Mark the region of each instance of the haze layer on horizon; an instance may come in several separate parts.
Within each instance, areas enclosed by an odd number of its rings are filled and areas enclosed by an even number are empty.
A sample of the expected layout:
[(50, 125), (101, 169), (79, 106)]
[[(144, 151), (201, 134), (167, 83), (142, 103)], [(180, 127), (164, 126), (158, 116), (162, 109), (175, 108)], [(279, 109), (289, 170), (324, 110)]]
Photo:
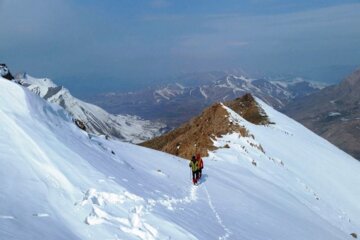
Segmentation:
[(1, 25), (0, 44), (1, 62), (7, 63), (13, 72), (25, 71), (35, 76), (52, 78), (58, 84), (64, 85), (76, 94), (82, 96), (104, 92), (133, 90), (182, 73), (218, 70), (243, 69), (251, 74), (257, 73), (272, 74), (291, 74), (304, 76), (316, 81), (335, 82), (344, 69), (350, 69), (360, 64), (360, 2), (353, 0), (306, 0), (302, 1), (268, 0), (229, 0), (225, 1), (211, 0), (136, 0), (108, 0), (104, 1), (92, 0), (0, 0), (0, 19)]

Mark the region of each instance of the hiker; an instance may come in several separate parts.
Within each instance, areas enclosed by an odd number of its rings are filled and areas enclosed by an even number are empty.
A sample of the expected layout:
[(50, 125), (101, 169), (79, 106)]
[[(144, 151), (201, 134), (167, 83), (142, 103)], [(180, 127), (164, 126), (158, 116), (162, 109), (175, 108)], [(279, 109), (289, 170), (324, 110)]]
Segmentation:
[(198, 180), (202, 177), (203, 161), (200, 155), (201, 154), (197, 154), (196, 156), (197, 166), (198, 164), (197, 176), (197, 180)]
[(193, 155), (191, 160), (189, 164), (190, 169), (191, 167), (192, 172), (193, 184), (196, 184), (197, 182), (197, 181), (198, 165), (195, 156)]

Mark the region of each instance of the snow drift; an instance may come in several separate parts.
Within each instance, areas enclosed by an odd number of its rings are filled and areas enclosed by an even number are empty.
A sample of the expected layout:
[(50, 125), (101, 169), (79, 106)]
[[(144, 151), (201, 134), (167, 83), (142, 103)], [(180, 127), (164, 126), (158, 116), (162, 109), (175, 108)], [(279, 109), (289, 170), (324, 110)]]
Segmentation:
[[(161, 152), (100, 137), (89, 138), (87, 134), (76, 127), (67, 113), (57, 105), (50, 104), (27, 89), (0, 78), (0, 153), (1, 159), (0, 178), (0, 239), (229, 239), (352, 239), (351, 233), (358, 233), (360, 228), (360, 188), (360, 163), (297, 123), (257, 100), (274, 125), (268, 126), (253, 125), (225, 106), (231, 121), (246, 128), (254, 137), (241, 137), (237, 134), (227, 134), (216, 139), (214, 144), (219, 148), (209, 153), (209, 157), (205, 158), (205, 170), (201, 184), (197, 187), (191, 185), (187, 161)], [(222, 148), (226, 143), (231, 148)]]

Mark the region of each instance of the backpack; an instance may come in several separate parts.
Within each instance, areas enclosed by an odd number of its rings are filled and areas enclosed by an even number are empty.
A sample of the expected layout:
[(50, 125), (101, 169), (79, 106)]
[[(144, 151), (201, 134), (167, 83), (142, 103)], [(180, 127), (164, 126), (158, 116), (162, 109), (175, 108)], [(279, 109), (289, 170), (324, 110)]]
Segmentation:
[(199, 161), (198, 164), (199, 169), (203, 169), (203, 161), (201, 157), (198, 161)]

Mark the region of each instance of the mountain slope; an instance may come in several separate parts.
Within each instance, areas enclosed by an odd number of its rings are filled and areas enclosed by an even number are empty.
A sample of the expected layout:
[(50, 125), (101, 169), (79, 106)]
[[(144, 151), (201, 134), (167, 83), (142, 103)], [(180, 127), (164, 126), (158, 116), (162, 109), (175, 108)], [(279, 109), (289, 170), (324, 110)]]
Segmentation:
[(299, 99), (288, 105), (284, 110), (285, 113), (299, 121), (312, 130), (325, 138), (358, 159), (360, 159), (360, 131), (358, 126), (360, 119), (360, 97), (359, 93), (360, 89), (360, 70), (354, 71), (354, 73), (337, 85), (331, 86), (324, 89), (319, 92), (304, 98)]
[(264, 79), (253, 79), (240, 75), (227, 74), (214, 80), (214, 77), (208, 76), (209, 80), (205, 81), (201, 77), (198, 81), (197, 76), (190, 81), (182, 81), (162, 87), (148, 89), (141, 91), (125, 93), (110, 93), (101, 95), (88, 100), (102, 107), (110, 112), (119, 113), (128, 113), (141, 116), (141, 117), (152, 120), (161, 120), (171, 127), (176, 127), (197, 115), (205, 108), (216, 102), (234, 99), (246, 93), (250, 93), (267, 103), (277, 108), (281, 108), (294, 99), (318, 91), (321, 87), (299, 78), (291, 79), (270, 80)]
[(242, 97), (225, 103), (217, 103), (206, 109), (198, 116), (192, 119), (178, 128), (163, 135), (142, 143), (141, 145), (165, 152), (188, 159), (196, 153), (200, 153), (203, 156), (207, 156), (209, 150), (215, 150), (216, 148), (213, 142), (215, 138), (231, 133), (236, 133), (244, 137), (250, 137), (247, 129), (238, 125), (233, 123), (229, 118), (229, 114), (224, 106), (227, 106), (234, 109), (246, 119), (247, 121), (258, 124), (269, 124), (269, 121), (266, 115), (256, 102), (252, 95), (247, 94)]
[[(257, 99), (259, 105), (274, 124), (268, 125), (255, 125), (247, 121), (229, 108), (224, 106), (230, 121), (248, 131), (254, 137), (241, 137), (236, 133), (229, 133), (215, 139), (217, 150), (209, 152), (209, 157), (204, 158), (205, 164), (204, 178), (199, 186), (195, 187), (190, 184), (188, 163), (180, 158), (127, 143), (96, 137), (90, 139), (72, 123), (71, 119), (62, 108), (50, 104), (25, 88), (0, 78), (0, 151), (2, 166), (0, 170), (0, 239), (204, 239), (340, 239), (352, 239), (349, 233), (358, 232), (360, 225), (360, 201), (359, 178), (360, 164), (348, 155), (285, 116), (275, 111)], [(262, 151), (253, 144), (262, 145)], [(230, 148), (222, 148), (227, 143)], [(256, 160), (256, 167), (251, 163)]]
[(26, 74), (18, 76), (17, 81), (26, 86), (32, 91), (48, 101), (59, 105), (65, 109), (75, 119), (81, 120), (85, 125), (88, 132), (95, 134), (101, 134), (115, 137), (128, 142), (138, 143), (152, 138), (162, 133), (166, 127), (163, 123), (147, 121), (136, 116), (124, 115), (113, 115), (108, 113), (99, 107), (82, 101), (72, 96), (68, 90), (62, 86), (58, 86), (49, 79), (45, 78), (41, 79), (32, 77)]

